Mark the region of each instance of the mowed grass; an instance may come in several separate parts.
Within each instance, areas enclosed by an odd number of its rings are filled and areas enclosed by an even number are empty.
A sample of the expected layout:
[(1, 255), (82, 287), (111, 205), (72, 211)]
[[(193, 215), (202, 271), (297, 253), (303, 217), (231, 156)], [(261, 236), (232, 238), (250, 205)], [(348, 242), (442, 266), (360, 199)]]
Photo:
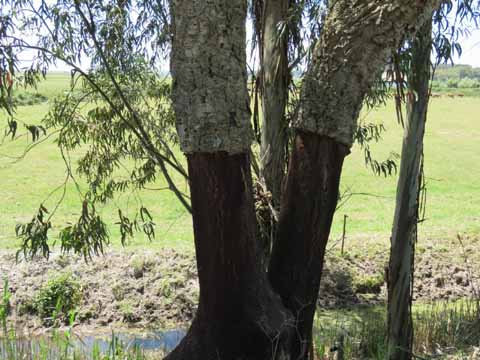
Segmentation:
[[(425, 150), (425, 168), (428, 198), (426, 220), (420, 227), (420, 237), (433, 242), (451, 239), (458, 233), (480, 234), (480, 224), (480, 99), (471, 97), (458, 98), (436, 98), (432, 100), (427, 127)], [(0, 196), (2, 200), (0, 211), (0, 248), (18, 248), (19, 241), (15, 237), (14, 228), (17, 223), (28, 221), (53, 190), (62, 185), (65, 178), (65, 166), (53, 139), (49, 139), (38, 145), (22, 159), (18, 161), (12, 158), (21, 155), (32, 140), (25, 136), (13, 142), (6, 138), (0, 148)], [(341, 235), (344, 215), (348, 215), (347, 226), (347, 248), (361, 251), (375, 245), (382, 249), (387, 248), (395, 204), (396, 176), (386, 177), (376, 176), (365, 165), (362, 150), (355, 145), (346, 161), (342, 178), (342, 192), (347, 188), (354, 194), (336, 214), (331, 238), (336, 239)], [(117, 219), (117, 205), (133, 213), (140, 201), (150, 210), (156, 221), (156, 240), (150, 243), (141, 233), (128, 243), (127, 247), (172, 247), (183, 250), (193, 251), (193, 236), (191, 219), (170, 191), (146, 190), (138, 194), (121, 194), (110, 204), (98, 208), (109, 225), (113, 246), (120, 246), (118, 227), (114, 226)], [(387, 129), (381, 142), (372, 146), (374, 157), (379, 160), (386, 158), (391, 151), (400, 153), (403, 129), (397, 124), (393, 104), (364, 113), (362, 121), (367, 122), (383, 123)], [(80, 208), (79, 196), (74, 185), (69, 184), (67, 193), (53, 220), (54, 231), (78, 217)], [(36, 91), (51, 98), (62, 93), (69, 83), (69, 74), (49, 74), (47, 81), (41, 83)], [(26, 123), (38, 123), (48, 110), (49, 103), (19, 107), (16, 117)], [(62, 193), (59, 189), (44, 204), (52, 210)], [(5, 127), (7, 117), (5, 113), (0, 113), (0, 127)], [(186, 182), (177, 177), (178, 184), (184, 191), (188, 191)], [(150, 188), (160, 188), (165, 185), (162, 179)], [(82, 154), (71, 154), (73, 161)], [(82, 188), (85, 183), (79, 178)]]

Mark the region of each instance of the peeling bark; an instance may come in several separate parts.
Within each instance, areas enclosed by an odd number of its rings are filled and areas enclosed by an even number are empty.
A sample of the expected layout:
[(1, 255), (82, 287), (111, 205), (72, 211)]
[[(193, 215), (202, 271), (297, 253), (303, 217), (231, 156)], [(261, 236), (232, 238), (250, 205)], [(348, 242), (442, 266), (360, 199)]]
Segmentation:
[(391, 242), (391, 249), (388, 276), (388, 360), (408, 360), (412, 359), (413, 333), (413, 327), (411, 310), (415, 246), (417, 230), (422, 161), (423, 153), (423, 141), (428, 108), (430, 72), (430, 59), (432, 48), (432, 25), (430, 21), (423, 26), (414, 43), (412, 52), (411, 69), (409, 76), (410, 94), (407, 99), (408, 120), (404, 132), (400, 172), (398, 181), (396, 207)]

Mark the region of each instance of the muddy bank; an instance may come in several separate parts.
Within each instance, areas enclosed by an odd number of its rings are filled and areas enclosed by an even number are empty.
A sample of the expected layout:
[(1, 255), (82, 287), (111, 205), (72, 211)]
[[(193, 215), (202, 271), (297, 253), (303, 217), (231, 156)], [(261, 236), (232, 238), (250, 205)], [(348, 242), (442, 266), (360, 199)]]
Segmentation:
[[(9, 320), (29, 333), (44, 330), (45, 324), (37, 315), (25, 310), (46, 283), (62, 274), (68, 274), (80, 284), (81, 298), (77, 310), (75, 324), (81, 328), (92, 329), (107, 327), (123, 328), (127, 327), (163, 329), (186, 328), (193, 317), (199, 293), (194, 256), (166, 249), (156, 252), (143, 251), (131, 252), (111, 252), (102, 257), (94, 258), (88, 265), (79, 257), (53, 254), (49, 261), (39, 258), (33, 261), (16, 263), (14, 253), (0, 253), (0, 278), (7, 278), (12, 296), (10, 300), (11, 308)], [(359, 304), (383, 303), (385, 298), (385, 280), (384, 271), (387, 259), (385, 253), (363, 258), (346, 255), (342, 257), (329, 254), (322, 282), (319, 306), (326, 307), (349, 306)], [(473, 296), (480, 285), (479, 276), (480, 265), (474, 263), (466, 264), (461, 261), (451, 263), (446, 255), (425, 251), (417, 257), (417, 273), (415, 283), (415, 301), (450, 300)]]
[(0, 278), (6, 276), (11, 294), (11, 311), (10, 320), (27, 331), (36, 331), (44, 327), (43, 320), (25, 310), (41, 289), (49, 280), (57, 278), (61, 274), (71, 274), (69, 277), (80, 284), (81, 299), (76, 316), (76, 323), (91, 328), (110, 326), (120, 328), (129, 326), (168, 329), (186, 326), (193, 316), (199, 292), (194, 257), (170, 250), (166, 250), (159, 252), (110, 252), (104, 256), (95, 258), (87, 264), (81, 257), (53, 254), (49, 260), (39, 258), (29, 262), (16, 263), (14, 254), (0, 254)]
[[(386, 300), (386, 281), (388, 262), (388, 253), (383, 251), (376, 254), (371, 254), (364, 257), (347, 255), (342, 257), (338, 256), (327, 256), (326, 267), (322, 276), (319, 305), (323, 307), (331, 308), (365, 304), (383, 304)], [(414, 284), (414, 301), (423, 303), (434, 301), (451, 301), (463, 298), (480, 297), (480, 262), (474, 257), (466, 259), (459, 256), (447, 255), (432, 248), (423, 251), (416, 255), (416, 264)]]

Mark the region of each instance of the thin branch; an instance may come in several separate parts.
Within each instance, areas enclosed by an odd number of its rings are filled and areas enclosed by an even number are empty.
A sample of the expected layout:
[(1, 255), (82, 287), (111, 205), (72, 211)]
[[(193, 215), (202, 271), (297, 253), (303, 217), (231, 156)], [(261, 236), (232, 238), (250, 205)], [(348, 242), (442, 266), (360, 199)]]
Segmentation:
[(187, 202), (182, 194), (176, 186), (166, 168), (164, 160), (155, 149), (149, 136), (143, 127), (137, 113), (126, 98), (114, 76), (113, 72), (97, 39), (95, 33), (95, 31), (92, 25), (94, 20), (90, 12), (91, 24), (81, 9), (79, 2), (75, 2), (75, 7), (83, 20), (86, 27), (103, 62), (106, 70), (118, 94), (127, 108), (131, 113), (140, 133), (139, 137), (149, 152), (155, 157), (166, 180), (169, 186), (170, 190), (172, 190), (180, 201), (189, 212), (192, 213), (191, 205)]
[[(66, 58), (59, 55), (48, 49), (39, 46), (31, 45), (22, 40), (8, 36), (22, 44), (12, 44), (11, 47), (25, 48), (44, 52), (64, 62), (73, 68), (80, 74), (99, 92), (102, 97), (119, 117), (139, 139), (148, 151), (153, 157), (155, 159), (168, 183), (170, 190), (175, 193), (176, 196), (187, 210), (191, 213), (192, 211), (190, 204), (185, 199), (172, 180), (165, 165), (165, 157), (155, 150), (147, 135), (147, 139), (143, 138), (141, 134), (138, 133), (136, 128), (122, 115), (120, 110), (115, 105), (108, 96), (92, 78), (79, 67)], [(136, 112), (131, 113), (137, 121)], [(142, 128), (139, 129), (144, 132)]]

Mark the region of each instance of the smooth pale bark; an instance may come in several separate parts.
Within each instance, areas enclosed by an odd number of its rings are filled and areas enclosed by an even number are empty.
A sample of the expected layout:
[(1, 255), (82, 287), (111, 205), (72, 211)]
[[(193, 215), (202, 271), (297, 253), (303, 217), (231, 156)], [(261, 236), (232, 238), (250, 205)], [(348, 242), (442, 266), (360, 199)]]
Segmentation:
[(383, 1), (339, 0), (332, 4), (323, 29), (322, 35), (314, 51), (313, 62), (308, 70), (303, 84), (299, 116), (295, 123), (297, 143), (293, 151), (287, 178), (276, 239), (274, 243), (269, 272), (269, 277), (274, 288), (281, 296), (284, 303), (296, 317), (298, 340), (292, 348), (291, 355), (296, 359), (307, 359), (312, 344), (311, 329), (316, 306), (325, 251), (338, 194), (338, 188), (343, 158), (352, 144), (359, 114), (364, 98), (372, 83), (375, 74), (382, 71), (388, 55), (397, 48), (402, 38), (430, 17), (433, 8), (440, 1), (396, 0)]
[(174, 31), (172, 51), (173, 98), (182, 150), (187, 153), (195, 244), (200, 290), (198, 309), (191, 327), (183, 340), (166, 359), (192, 360), (243, 359), (247, 360), (290, 359), (286, 350), (293, 333), (292, 317), (282, 304), (280, 297), (272, 291), (262, 264), (260, 251), (256, 237), (256, 228), (249, 154), (251, 138), (250, 113), (247, 91), (245, 41), (246, 0), (174, 0), (172, 4)]
[(282, 192), (282, 185), (285, 173), (287, 139), (285, 111), (288, 97), (289, 70), (288, 65), (288, 35), (284, 25), (284, 33), (280, 35), (279, 31), (282, 23), (286, 21), (289, 4), (289, 0), (265, 0), (263, 11), (263, 30), (260, 44), (262, 53), (261, 60), (262, 82), (262, 106), (263, 120), (260, 156), (261, 160), (261, 171), (267, 190), (271, 192), (273, 206), (277, 211), (280, 207)]
[(396, 207), (391, 242), (391, 248), (388, 278), (388, 359), (393, 360), (408, 360), (412, 359), (413, 327), (411, 310), (415, 247), (417, 229), (423, 148), (423, 144), (429, 99), (430, 59), (432, 48), (432, 25), (429, 21), (420, 30), (413, 45), (410, 73), (408, 77), (409, 85), (409, 91), (407, 99), (407, 111), (408, 121), (405, 128), (402, 150), (401, 164), (397, 188)]

